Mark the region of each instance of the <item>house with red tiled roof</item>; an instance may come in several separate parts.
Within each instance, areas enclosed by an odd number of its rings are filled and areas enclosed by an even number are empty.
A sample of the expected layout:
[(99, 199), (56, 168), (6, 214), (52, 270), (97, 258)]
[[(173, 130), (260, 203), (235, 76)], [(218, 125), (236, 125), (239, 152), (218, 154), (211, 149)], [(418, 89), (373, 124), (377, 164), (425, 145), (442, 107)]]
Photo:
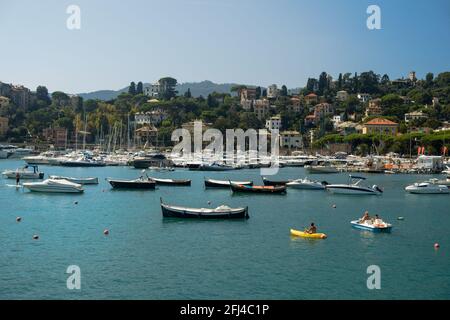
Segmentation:
[(309, 94), (304, 97), (306, 104), (316, 104), (318, 101), (318, 96), (316, 94), (312, 93)]
[(375, 134), (396, 135), (398, 132), (398, 127), (399, 127), (398, 123), (382, 118), (376, 118), (366, 122), (363, 126), (363, 134)]

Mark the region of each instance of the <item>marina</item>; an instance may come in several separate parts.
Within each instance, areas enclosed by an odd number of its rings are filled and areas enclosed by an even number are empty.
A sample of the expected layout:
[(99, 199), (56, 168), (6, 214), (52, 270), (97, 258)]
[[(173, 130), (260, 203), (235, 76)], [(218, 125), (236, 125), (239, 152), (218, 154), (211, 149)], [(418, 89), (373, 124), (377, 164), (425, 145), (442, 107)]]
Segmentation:
[[(243, 169), (209, 172), (207, 179), (202, 171), (177, 168), (173, 171), (153, 171), (150, 180), (146, 177), (141, 180), (152, 185), (152, 191), (138, 190), (116, 192), (108, 180), (143, 183), (135, 177), (143, 174), (132, 166), (74, 167), (39, 165), (46, 179), (51, 175), (62, 177), (97, 177), (99, 185), (85, 185), (81, 194), (30, 192), (26, 188), (16, 187), (12, 180), (2, 178), (0, 186), (0, 200), (5, 208), (0, 216), (0, 233), (2, 260), (9, 262), (0, 266), (2, 296), (10, 298), (69, 298), (73, 295), (57, 283), (66, 280), (64, 272), (68, 262), (82, 265), (86, 279), (85, 286), (78, 296), (85, 298), (193, 298), (230, 297), (246, 299), (268, 298), (266, 288), (271, 287), (271, 298), (290, 299), (351, 298), (440, 298), (448, 293), (446, 287), (434, 285), (440, 281), (445, 281), (449, 263), (450, 236), (446, 227), (450, 222), (448, 211), (450, 195), (418, 195), (405, 192), (405, 186), (432, 179), (445, 180), (446, 174), (363, 174), (366, 179), (384, 190), (381, 197), (364, 197), (291, 187), (291, 183), (308, 176), (308, 172), (300, 166), (282, 167), (276, 176), (265, 177), (271, 181), (289, 181), (286, 194), (282, 197), (270, 193), (258, 195), (248, 191), (234, 197), (229, 185), (218, 188), (205, 188), (206, 180), (216, 186), (224, 182), (245, 183), (262, 186), (263, 180), (258, 169)], [(179, 211), (208, 214), (232, 208), (247, 208), (250, 219), (194, 219), (164, 218), (164, 213)], [(394, 229), (389, 233), (375, 233), (368, 230), (355, 230), (349, 223), (366, 210), (391, 222)], [(364, 285), (366, 275), (364, 265), (379, 264), (385, 271), (385, 289), (377, 292), (368, 291)], [(301, 231), (313, 221), (317, 224), (319, 234), (326, 234), (327, 240), (290, 236), (290, 229)], [(313, 180), (344, 185), (348, 180), (348, 172), (315, 174)], [(23, 159), (0, 160), (0, 171), (24, 166)], [(30, 275), (40, 284), (34, 290), (16, 277), (17, 273)], [(167, 182), (190, 181), (191, 185), (184, 188), (156, 184), (153, 179)], [(102, 290), (109, 283), (113, 283), (113, 290)], [(406, 274), (422, 269), (412, 278)], [(440, 250), (433, 249), (433, 243), (440, 243)], [(196, 269), (196, 274), (186, 273), (186, 269)], [(321, 267), (317, 268), (315, 260), (321, 260)], [(301, 290), (305, 284), (312, 290)], [(422, 232), (432, 227), (433, 233)], [(34, 264), (39, 266), (38, 271), (31, 268)], [(185, 286), (177, 284), (182, 278)], [(161, 197), (167, 208), (162, 207)], [(102, 233), (108, 229), (108, 237)], [(40, 235), (34, 241), (32, 235)], [(21, 223), (15, 222), (20, 215)], [(334, 276), (337, 269), (339, 280)]]

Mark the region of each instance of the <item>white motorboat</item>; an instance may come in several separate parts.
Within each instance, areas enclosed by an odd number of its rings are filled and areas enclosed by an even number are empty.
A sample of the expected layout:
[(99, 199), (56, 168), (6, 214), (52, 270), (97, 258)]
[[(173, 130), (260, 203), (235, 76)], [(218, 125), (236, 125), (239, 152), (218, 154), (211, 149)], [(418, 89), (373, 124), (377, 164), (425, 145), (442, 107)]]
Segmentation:
[(447, 186), (449, 189), (450, 187), (450, 178), (447, 177), (446, 179), (442, 179), (440, 180), (436, 178), (430, 179), (429, 182), (435, 184)]
[(46, 179), (45, 181), (39, 182), (23, 183), (23, 186), (31, 191), (35, 192), (58, 193), (82, 193), (84, 190), (81, 185), (66, 180)]
[(360, 195), (381, 195), (383, 191), (376, 185), (371, 186), (373, 187), (363, 186), (359, 185), (359, 183), (367, 178), (364, 177), (349, 175), (349, 184), (330, 184), (326, 185), (326, 189), (333, 193), (339, 194)]
[(315, 180), (311, 180), (307, 178), (303, 178), (305, 179), (297, 179), (287, 183), (286, 186), (289, 187), (297, 189), (302, 189), (319, 190), (323, 190), (326, 188), (324, 182), (317, 181)]
[(29, 148), (20, 148), (13, 146), (12, 145), (10, 150), (9, 148), (9, 154), (6, 158), (13, 159), (11, 158), (20, 159), (31, 154), (33, 151), (33, 149)]
[(78, 178), (74, 177), (68, 177), (52, 175), (51, 174), (50, 179), (59, 180), (66, 180), (74, 183), (83, 185), (90, 184), (98, 184), (98, 178), (96, 177), (82, 177)]
[(22, 158), (27, 164), (32, 165), (47, 165), (51, 164), (51, 162), (55, 157), (60, 155), (59, 153), (51, 151), (47, 151), (42, 153), (38, 155), (27, 156)]
[(339, 171), (335, 166), (329, 165), (308, 165), (310, 166), (305, 166), (305, 168), (309, 173), (324, 174), (334, 173), (338, 173)]
[[(20, 179), (43, 179), (44, 175), (44, 173), (39, 171), (38, 166), (34, 165), (30, 166), (25, 166), (25, 167), (14, 170), (6, 170), (2, 172), (3, 175), (10, 179), (14, 179), (18, 176), (16, 175), (19, 174)], [(33, 169), (32, 171), (27, 169), (29, 168), (27, 167), (32, 167)]]
[(406, 187), (404, 191), (415, 194), (450, 194), (450, 189), (446, 187), (448, 186), (436, 184), (429, 182), (423, 182), (419, 183), (415, 183)]

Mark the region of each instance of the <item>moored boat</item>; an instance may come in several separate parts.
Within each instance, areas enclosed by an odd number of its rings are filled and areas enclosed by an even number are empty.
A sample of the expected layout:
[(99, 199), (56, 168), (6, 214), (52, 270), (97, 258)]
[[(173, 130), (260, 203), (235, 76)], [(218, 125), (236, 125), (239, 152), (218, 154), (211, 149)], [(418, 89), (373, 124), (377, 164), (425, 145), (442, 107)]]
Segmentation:
[(223, 180), (209, 179), (205, 179), (204, 183), (205, 185), (205, 187), (220, 188), (230, 188), (230, 185), (231, 183), (239, 185), (245, 185), (252, 186), (254, 182), (250, 181), (235, 181)]
[(270, 180), (264, 177), (262, 177), (263, 182), (265, 186), (283, 186), (292, 181), (294, 180)]
[(384, 191), (376, 185), (370, 186), (372, 187), (366, 186), (362, 186), (358, 184), (367, 178), (364, 177), (349, 175), (349, 184), (327, 184), (326, 189), (333, 193), (337, 194), (358, 195), (381, 195)]
[(405, 190), (406, 192), (416, 194), (449, 194), (450, 190), (446, 185), (442, 185), (436, 184), (429, 182), (424, 182), (420, 183), (415, 183), (406, 187)]
[(193, 208), (178, 206), (170, 205), (163, 203), (161, 198), (161, 205), (162, 213), (163, 217), (170, 218), (184, 218), (207, 219), (249, 219), (248, 211), (248, 207), (236, 208), (231, 208), (225, 205), (218, 206), (217, 208)]
[(164, 185), (183, 186), (190, 186), (191, 184), (191, 180), (189, 179), (167, 179), (151, 177), (149, 178), (157, 183), (156, 184), (160, 185)]
[(98, 178), (96, 177), (68, 177), (52, 175), (51, 174), (50, 178), (56, 180), (66, 180), (74, 183), (83, 185), (90, 184), (98, 184)]
[(155, 189), (156, 185), (156, 182), (150, 179), (146, 179), (142, 177), (139, 177), (141, 178), (131, 180), (121, 179), (117, 179), (107, 178), (106, 180), (110, 183), (113, 188), (118, 189)]
[[(44, 175), (44, 172), (40, 172), (38, 168), (38, 166), (34, 165), (28, 166), (27, 164), (25, 167), (14, 170), (6, 170), (1, 173), (9, 179), (14, 179), (17, 177), (17, 173), (19, 175), (20, 179), (43, 179)], [(28, 170), (29, 167), (33, 168), (33, 170)]]
[(82, 193), (84, 190), (81, 185), (65, 180), (47, 179), (41, 182), (33, 182), (23, 183), (23, 187), (28, 189), (33, 192), (54, 193)]
[(235, 184), (231, 183), (230, 186), (233, 192), (255, 193), (266, 194), (286, 194), (286, 186), (255, 186), (243, 185)]
[(319, 190), (323, 190), (326, 188), (327, 182), (325, 181), (322, 182), (314, 180), (311, 180), (307, 178), (303, 178), (305, 179), (300, 179), (294, 180), (286, 184), (287, 187), (297, 189)]

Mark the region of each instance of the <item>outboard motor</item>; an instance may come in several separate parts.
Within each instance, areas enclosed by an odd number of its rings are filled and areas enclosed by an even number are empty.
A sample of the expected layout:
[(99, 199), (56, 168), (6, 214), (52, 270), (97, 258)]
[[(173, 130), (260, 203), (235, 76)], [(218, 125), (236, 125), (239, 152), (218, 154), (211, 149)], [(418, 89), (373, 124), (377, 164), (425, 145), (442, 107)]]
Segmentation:
[(373, 185), (372, 189), (373, 189), (381, 193), (383, 193), (383, 190), (376, 185)]
[(327, 181), (322, 181), (321, 184), (325, 186), (329, 184)]

